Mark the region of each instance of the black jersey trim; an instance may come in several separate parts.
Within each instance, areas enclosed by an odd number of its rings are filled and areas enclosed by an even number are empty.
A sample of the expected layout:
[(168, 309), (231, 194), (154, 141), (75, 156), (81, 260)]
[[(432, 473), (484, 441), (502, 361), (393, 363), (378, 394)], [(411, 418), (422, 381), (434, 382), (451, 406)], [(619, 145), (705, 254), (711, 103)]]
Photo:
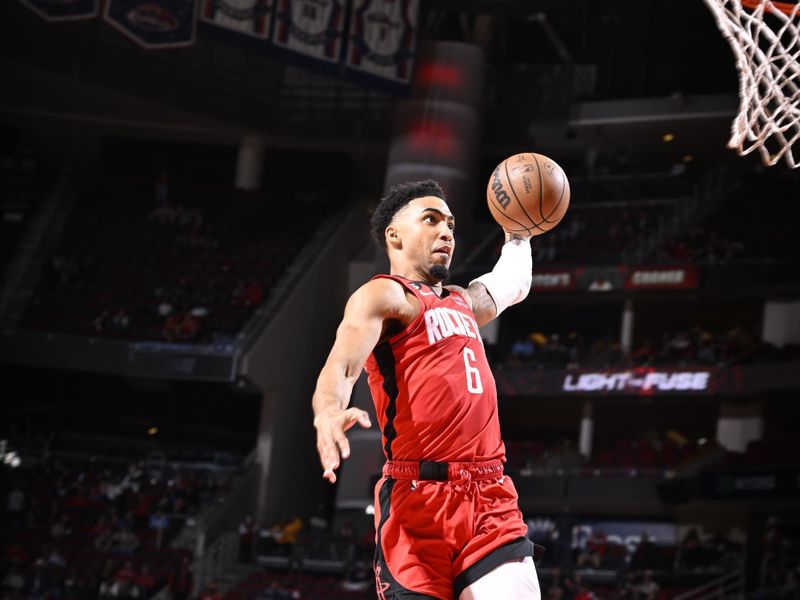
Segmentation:
[(420, 310), (417, 316), (402, 330), (388, 337), (387, 340), (390, 344), (395, 344), (416, 332), (421, 326), (424, 320), (424, 314), (427, 307), (425, 301), (412, 284), (412, 281), (400, 276), (384, 274), (378, 274), (371, 279), (388, 279), (397, 282), (406, 290), (414, 294), (417, 299), (420, 303)]
[(410, 590), (398, 583), (391, 573), (382, 550), (382, 530), (391, 513), (391, 498), (393, 488), (398, 480), (386, 479), (381, 484), (379, 492), (380, 519), (376, 532), (376, 546), (373, 565), (376, 577), (376, 590), (378, 598), (382, 600), (440, 600), (435, 597)]
[(523, 558), (528, 556), (535, 557), (536, 552), (534, 543), (525, 537), (520, 537), (494, 550), (460, 573), (454, 580), (454, 597), (458, 598), (464, 589), (504, 563), (517, 558)]
[(388, 341), (383, 341), (376, 346), (373, 352), (380, 374), (383, 379), (382, 387), (387, 396), (388, 400), (385, 414), (386, 418), (386, 423), (383, 430), (385, 441), (384, 450), (388, 460), (392, 460), (393, 456), (391, 446), (397, 435), (394, 421), (397, 413), (397, 406), (398, 390), (396, 376), (396, 365), (391, 345)]

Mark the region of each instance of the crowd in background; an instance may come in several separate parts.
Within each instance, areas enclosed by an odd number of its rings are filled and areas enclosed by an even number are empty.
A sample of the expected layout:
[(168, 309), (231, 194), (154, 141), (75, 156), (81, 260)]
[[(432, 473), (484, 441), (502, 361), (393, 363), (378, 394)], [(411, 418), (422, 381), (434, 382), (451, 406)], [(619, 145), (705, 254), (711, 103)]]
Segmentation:
[(99, 461), (53, 460), (44, 464), (3, 471), (0, 488), (5, 492), (2, 520), (1, 558), (4, 572), (2, 582), (4, 596), (10, 599), (81, 598), (148, 598), (166, 584), (174, 588), (173, 598), (187, 598), (191, 590), (188, 551), (170, 548), (170, 542), (186, 521), (211, 501), (228, 483), (211, 473), (160, 468), (137, 461), (122, 467)]
[(542, 368), (561, 368), (598, 367), (603, 368), (657, 366), (713, 366), (775, 362), (800, 357), (800, 345), (788, 344), (781, 348), (761, 340), (757, 333), (750, 328), (736, 326), (724, 331), (713, 331), (698, 326), (680, 331), (666, 331), (655, 339), (647, 339), (627, 353), (623, 352), (619, 339), (609, 334), (588, 339), (576, 331), (547, 333), (536, 331), (517, 337), (510, 345), (497, 351), (496, 355), (506, 357), (504, 363), (510, 366), (534, 366)]

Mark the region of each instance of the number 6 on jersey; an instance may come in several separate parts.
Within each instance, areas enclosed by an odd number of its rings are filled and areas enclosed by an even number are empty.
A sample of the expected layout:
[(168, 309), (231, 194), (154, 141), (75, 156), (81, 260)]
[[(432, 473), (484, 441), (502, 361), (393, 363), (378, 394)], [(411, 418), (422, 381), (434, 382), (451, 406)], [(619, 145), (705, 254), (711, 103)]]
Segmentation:
[(470, 393), (479, 394), (483, 393), (483, 387), (478, 368), (471, 365), (477, 360), (474, 351), (467, 347), (464, 347), (463, 354), (466, 374), (467, 388)]

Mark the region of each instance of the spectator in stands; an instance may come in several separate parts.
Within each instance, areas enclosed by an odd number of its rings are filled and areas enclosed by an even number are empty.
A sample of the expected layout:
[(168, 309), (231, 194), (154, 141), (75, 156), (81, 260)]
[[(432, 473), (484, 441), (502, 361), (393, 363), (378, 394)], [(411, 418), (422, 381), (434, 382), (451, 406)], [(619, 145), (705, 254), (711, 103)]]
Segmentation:
[(94, 545), (97, 550), (101, 552), (110, 552), (112, 545), (111, 539), (112, 531), (104, 515), (99, 515), (95, 524), (91, 529), (91, 533), (94, 537)]
[[(553, 569), (550, 584), (546, 591), (548, 598), (552, 600), (573, 600), (576, 589), (575, 582), (571, 579), (562, 573), (561, 569), (557, 567)], [(549, 547), (547, 551), (549, 552)]]
[(25, 589), (26, 583), (24, 576), (16, 565), (11, 565), (11, 566), (2, 581), (2, 587), (5, 597), (16, 599), (17, 598), (23, 598), (23, 590)]
[(173, 600), (184, 600), (190, 597), (192, 591), (193, 579), (192, 575), (189, 569), (189, 556), (183, 556), (179, 564), (169, 577), (168, 586), (171, 596)]
[(122, 335), (128, 332), (130, 322), (130, 318), (125, 308), (119, 308), (113, 315), (108, 322), (107, 329), (111, 334)]
[(127, 525), (123, 527), (111, 535), (111, 551), (117, 553), (129, 556), (135, 552), (140, 543), (138, 537)]
[(651, 569), (657, 567), (658, 557), (658, 549), (649, 533), (645, 530), (641, 535), (640, 540), (633, 554), (631, 561), (631, 568), (635, 570), (640, 570)]
[(248, 564), (252, 562), (253, 546), (255, 528), (252, 515), (248, 515), (240, 522), (238, 531), (239, 535), (239, 563)]
[(578, 566), (583, 567), (588, 563), (595, 569), (599, 568), (602, 562), (608, 546), (607, 535), (600, 529), (591, 531), (593, 532), (587, 540), (584, 548), (578, 557)]
[(619, 600), (638, 600), (640, 592), (638, 584), (636, 580), (636, 575), (634, 571), (630, 570), (626, 572), (624, 580), (619, 587)]
[(356, 534), (354, 524), (350, 516), (343, 519), (337, 531), (336, 539), (337, 557), (347, 561), (352, 559), (355, 553), (356, 547)]
[(262, 303), (264, 293), (263, 287), (257, 280), (250, 280), (244, 287), (240, 296), (239, 300), (242, 305), (248, 307), (256, 307)]
[(155, 199), (157, 208), (165, 208), (169, 206), (169, 182), (168, 171), (166, 167), (162, 167), (160, 170), (155, 182)]
[(51, 537), (57, 540), (62, 538), (66, 538), (72, 535), (72, 529), (69, 523), (68, 515), (64, 514), (61, 514), (57, 521), (51, 526)]
[(561, 565), (562, 554), (560, 534), (557, 524), (551, 521), (541, 543), (546, 550), (541, 560), (544, 565), (553, 566), (557, 567)]
[(788, 552), (788, 546), (780, 529), (777, 517), (771, 516), (766, 523), (766, 528), (761, 540), (761, 560), (759, 574), (759, 579), (761, 586), (766, 586), (768, 575), (771, 569), (778, 566), (784, 553)]
[(100, 600), (106, 600), (115, 598), (118, 590), (114, 577), (108, 576), (110, 577), (103, 578), (99, 586), (97, 594)]
[(19, 484), (14, 484), (9, 492), (7, 496), (6, 509), (11, 525), (17, 527), (22, 525), (22, 520), (25, 510), (25, 495)]
[(589, 588), (582, 579), (581, 575), (576, 575), (574, 580), (575, 586), (575, 592), (572, 600), (596, 600), (595, 594)]
[(655, 600), (657, 599), (660, 588), (659, 584), (653, 580), (651, 570), (646, 570), (643, 574), (642, 580), (638, 587), (640, 594), (641, 600)]
[(323, 557), (328, 550), (328, 532), (329, 522), (326, 515), (325, 504), (319, 503), (316, 510), (309, 520), (309, 538), (311, 546), (310, 550), (313, 557)]
[(138, 596), (144, 598), (150, 598), (155, 593), (156, 583), (155, 578), (151, 572), (151, 568), (149, 563), (144, 563), (140, 571), (134, 575), (133, 583), (138, 593)]
[(181, 322), (179, 332), (179, 339), (182, 341), (189, 342), (194, 341), (198, 334), (201, 324), (201, 319), (190, 311), (190, 312), (185, 313)]
[(78, 600), (89, 595), (83, 593), (79, 588), (79, 580), (77, 571), (73, 568), (63, 580), (62, 587), (62, 598), (65, 600)]
[(134, 580), (136, 577), (136, 573), (130, 560), (127, 560), (123, 566), (114, 576), (111, 592), (112, 596), (117, 597), (130, 597), (135, 594), (134, 587)]
[(162, 545), (165, 532), (169, 526), (169, 518), (160, 507), (153, 514), (151, 514), (148, 520), (148, 528), (155, 531), (155, 547), (159, 549)]
[(528, 362), (533, 358), (536, 348), (530, 336), (525, 337), (517, 340), (512, 344), (510, 357), (510, 361), (512, 364)]
[(299, 592), (296, 596), (289, 590), (281, 588), (277, 579), (270, 582), (269, 587), (256, 596), (256, 600), (292, 600), (300, 597)]
[(57, 568), (62, 568), (66, 566), (66, 559), (58, 547), (53, 547), (51, 551), (47, 555), (47, 563), (51, 566)]
[(33, 570), (29, 577), (26, 597), (30, 600), (44, 600), (48, 593), (52, 587), (52, 583), (51, 578), (47, 570), (47, 564), (44, 559), (40, 558), (35, 561)]
[(199, 600), (222, 600), (222, 595), (218, 591), (216, 582), (212, 581), (206, 582), (206, 584), (202, 592), (200, 593)]
[(679, 551), (678, 562), (679, 566), (686, 569), (694, 570), (701, 566), (703, 562), (703, 550), (701, 541), (697, 529), (693, 527), (689, 529), (681, 543)]
[(182, 335), (182, 326), (184, 315), (182, 311), (177, 310), (175, 311), (170, 311), (164, 323), (162, 334), (165, 339), (169, 341), (177, 341), (181, 339)]

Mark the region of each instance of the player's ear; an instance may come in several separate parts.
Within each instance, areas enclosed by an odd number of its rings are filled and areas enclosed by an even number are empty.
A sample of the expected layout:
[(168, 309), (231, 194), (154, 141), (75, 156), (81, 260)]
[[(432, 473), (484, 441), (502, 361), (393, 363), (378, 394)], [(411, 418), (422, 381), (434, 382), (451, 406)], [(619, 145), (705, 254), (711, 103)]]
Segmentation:
[(388, 246), (395, 248), (399, 248), (401, 243), (400, 234), (398, 228), (394, 225), (389, 225), (385, 231), (386, 241)]

